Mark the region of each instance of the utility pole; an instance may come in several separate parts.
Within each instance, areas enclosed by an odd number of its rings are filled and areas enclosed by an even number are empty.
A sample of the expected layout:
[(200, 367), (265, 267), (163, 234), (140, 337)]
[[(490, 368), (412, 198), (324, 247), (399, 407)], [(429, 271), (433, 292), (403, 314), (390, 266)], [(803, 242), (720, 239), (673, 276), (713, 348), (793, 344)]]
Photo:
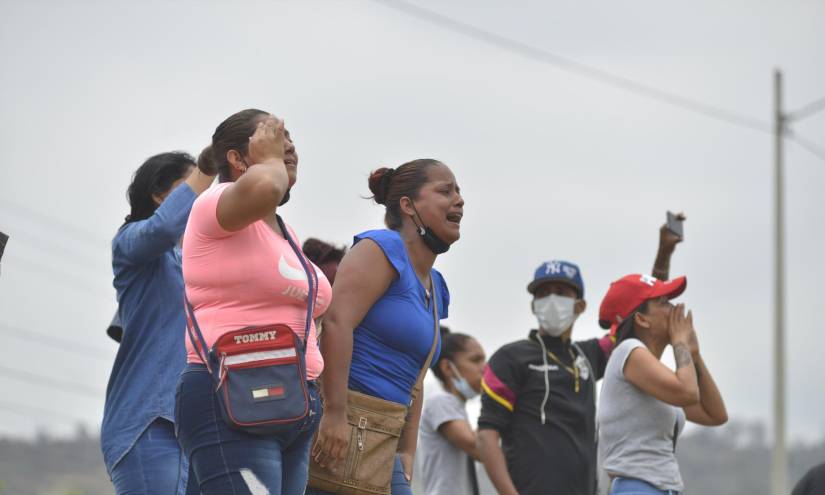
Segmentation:
[(785, 441), (785, 359), (784, 314), (784, 287), (785, 283), (784, 270), (784, 204), (783, 191), (784, 187), (783, 162), (783, 141), (785, 130), (785, 116), (782, 110), (782, 73), (777, 69), (774, 73), (774, 148), (775, 170), (775, 246), (774, 317), (774, 366), (775, 372), (773, 397), (774, 401), (773, 420), (774, 440), (772, 458), (772, 495), (786, 495), (787, 485), (787, 457)]
[[(774, 356), (773, 425), (774, 439), (772, 457), (772, 495), (786, 495), (788, 485), (787, 470), (785, 403), (785, 276), (784, 243), (784, 186), (783, 153), (784, 137), (794, 137), (790, 125), (825, 109), (825, 96), (792, 112), (783, 112), (782, 96), (782, 73), (778, 68), (774, 72), (774, 118), (775, 210), (774, 323)], [(808, 149), (817, 154), (808, 144)], [(806, 144), (797, 137), (800, 144)]]

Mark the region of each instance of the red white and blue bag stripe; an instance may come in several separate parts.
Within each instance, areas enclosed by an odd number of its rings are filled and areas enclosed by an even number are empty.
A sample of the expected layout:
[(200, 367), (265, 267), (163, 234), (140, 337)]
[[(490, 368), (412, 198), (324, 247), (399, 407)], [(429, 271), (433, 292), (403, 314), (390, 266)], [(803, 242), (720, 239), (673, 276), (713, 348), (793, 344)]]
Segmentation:
[[(216, 391), (223, 418), (229, 427), (256, 434), (267, 435), (291, 430), (309, 414), (309, 396), (307, 391), (305, 358), (317, 289), (317, 274), (309, 261), (293, 240), (279, 215), (277, 220), (282, 232), (301, 263), (307, 275), (308, 287), (306, 321), (303, 341), (289, 326), (282, 324), (248, 327), (221, 335), (204, 356), (207, 345), (196, 319), (192, 305), (185, 296), (188, 325), (187, 333), (193, 346), (205, 363), (216, 385)], [(193, 329), (197, 336), (196, 342)]]

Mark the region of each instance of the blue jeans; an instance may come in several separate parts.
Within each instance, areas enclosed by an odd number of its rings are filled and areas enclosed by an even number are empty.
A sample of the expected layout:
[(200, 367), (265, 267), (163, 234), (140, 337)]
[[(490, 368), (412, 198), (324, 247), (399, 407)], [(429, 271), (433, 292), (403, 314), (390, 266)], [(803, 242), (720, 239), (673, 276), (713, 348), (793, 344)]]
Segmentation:
[(314, 381), (308, 383), (310, 399), (310, 413), (305, 420), (288, 433), (268, 436), (252, 434), (229, 428), (222, 418), (214, 389), (214, 382), (204, 366), (189, 364), (182, 373), (179, 381), (176, 400), (176, 419), (178, 427), (178, 439), (183, 451), (190, 461), (190, 486), (198, 486), (202, 495), (256, 495), (260, 494), (279, 495), (303, 495), (307, 483), (309, 460), (309, 451), (314, 432), (320, 419), (321, 411), (318, 388)]
[(610, 495), (680, 495), (680, 492), (672, 490), (661, 490), (646, 482), (639, 480), (628, 478), (617, 477), (613, 479), (610, 492)]
[[(414, 495), (407, 480), (404, 474), (402, 465), (399, 457), (396, 455), (393, 470), (391, 489), (391, 495)], [(307, 488), (306, 495), (334, 495), (329, 492), (312, 488)]]
[(117, 495), (180, 495), (185, 494), (187, 473), (186, 459), (182, 454), (175, 436), (173, 423), (167, 420), (158, 418), (147, 427), (130, 450), (112, 469), (111, 478)]

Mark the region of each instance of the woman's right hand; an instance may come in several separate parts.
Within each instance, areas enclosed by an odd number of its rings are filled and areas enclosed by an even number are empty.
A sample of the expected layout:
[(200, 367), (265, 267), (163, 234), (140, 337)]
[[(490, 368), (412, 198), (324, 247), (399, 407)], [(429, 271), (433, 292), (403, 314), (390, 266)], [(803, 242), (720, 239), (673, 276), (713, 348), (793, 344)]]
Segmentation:
[(692, 312), (689, 311), (685, 316), (685, 308), (684, 304), (677, 304), (671, 311), (669, 317), (669, 334), (671, 345), (679, 343), (687, 344), (696, 339), (692, 318)]
[(345, 460), (349, 446), (350, 434), (350, 429), (347, 420), (346, 412), (342, 410), (341, 412), (325, 411), (319, 426), (316, 442), (313, 448), (311, 455), (316, 462), (322, 467), (328, 468), (335, 473), (339, 465)]
[(248, 149), (251, 165), (263, 163), (269, 160), (276, 159), (282, 162), (285, 154), (285, 139), (284, 122), (277, 120), (274, 116), (270, 116), (266, 120), (259, 122), (254, 134), (248, 139), (250, 140)]

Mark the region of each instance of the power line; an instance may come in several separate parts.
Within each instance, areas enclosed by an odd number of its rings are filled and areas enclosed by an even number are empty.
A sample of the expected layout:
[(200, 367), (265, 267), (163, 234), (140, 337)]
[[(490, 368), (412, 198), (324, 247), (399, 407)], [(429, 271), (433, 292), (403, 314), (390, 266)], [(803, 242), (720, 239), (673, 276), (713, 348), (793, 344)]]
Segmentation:
[(824, 161), (825, 161), (825, 149), (820, 148), (819, 146), (812, 141), (805, 138), (795, 133), (789, 131), (787, 134), (787, 137), (803, 148)]
[[(15, 246), (14, 251), (29, 251), (28, 247), (34, 248), (46, 252), (48, 257), (60, 257), (71, 260), (73, 266), (81, 265), (85, 269), (89, 271), (99, 270), (101, 266), (110, 265), (110, 260), (107, 258), (90, 256), (89, 249), (82, 250), (70, 248), (70, 243), (62, 242), (54, 243), (54, 238), (49, 238), (26, 231), (14, 228), (9, 228), (6, 232), (14, 238)], [(51, 236), (53, 231), (49, 229), (48, 235)], [(110, 247), (106, 245), (106, 251), (110, 251)], [(17, 248), (19, 242), (21, 244), (20, 248)], [(96, 246), (101, 249), (104, 246)]]
[(80, 383), (40, 375), (0, 365), (0, 372), (2, 372), (4, 377), (28, 383), (40, 385), (60, 390), (65, 392), (97, 398), (103, 398), (103, 393), (97, 389)]
[(80, 242), (96, 246), (105, 245), (108, 241), (99, 237), (95, 233), (65, 222), (57, 220), (49, 216), (12, 201), (0, 198), (0, 205), (5, 209), (15, 211), (16, 214), (26, 216), (35, 221), (49, 226), (52, 233), (56, 230), (62, 230), (64, 236)]
[(825, 108), (825, 97), (821, 98), (821, 99), (814, 101), (795, 111), (791, 112), (786, 115), (786, 120), (791, 121), (796, 121), (800, 120), (817, 112)]
[(531, 45), (496, 34), (401, 0), (372, 0), (385, 6), (418, 18), (459, 34), (493, 45), (497, 47), (555, 67), (561, 70), (579, 75), (638, 95), (650, 99), (676, 106), (718, 120), (764, 132), (771, 132), (772, 128), (770, 124), (746, 115), (740, 114), (651, 86), (565, 57)]
[(102, 299), (104, 293), (106, 298), (111, 301), (112, 293), (103, 286), (98, 286), (79, 276), (48, 266), (39, 264), (36, 262), (20, 256), (16, 253), (7, 253), (8, 261), (4, 256), (4, 271), (10, 273), (20, 267), (23, 267), (28, 273), (37, 272), (44, 274), (51, 275), (48, 279), (49, 283), (57, 283), (72, 289), (81, 289), (88, 294)]
[(74, 422), (81, 422), (85, 421), (78, 417), (64, 413), (57, 409), (46, 409), (19, 403), (5, 400), (0, 400), (0, 411), (10, 412), (25, 416), (29, 416), (33, 413), (46, 415), (65, 419)]
[(95, 357), (108, 360), (111, 359), (111, 351), (108, 352), (102, 348), (85, 344), (35, 331), (14, 327), (0, 323), (1, 327), (9, 332), (4, 335), (14, 338), (44, 345), (68, 352), (77, 354), (86, 357)]

